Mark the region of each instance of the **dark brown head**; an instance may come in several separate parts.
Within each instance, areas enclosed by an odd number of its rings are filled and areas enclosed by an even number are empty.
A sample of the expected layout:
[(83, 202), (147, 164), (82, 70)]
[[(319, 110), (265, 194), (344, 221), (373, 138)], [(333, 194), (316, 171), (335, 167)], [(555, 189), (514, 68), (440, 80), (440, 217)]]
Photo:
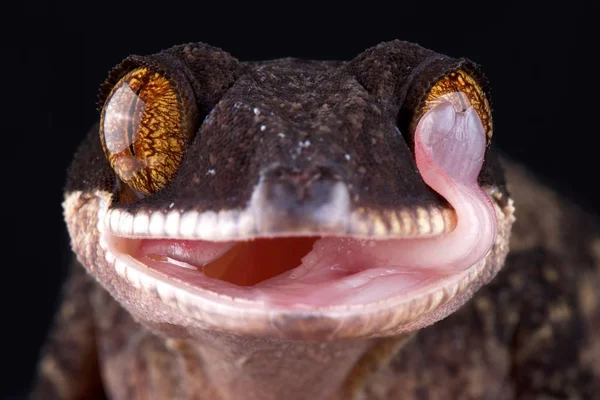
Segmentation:
[[(72, 161), (66, 192), (65, 213), (76, 253), (99, 281), (136, 316), (153, 324), (167, 323), (269, 336), (320, 338), (384, 335), (417, 328), (442, 318), (463, 303), (469, 295), (497, 272), (505, 257), (513, 210), (492, 145), (492, 121), (487, 86), (477, 66), (465, 59), (452, 59), (408, 42), (394, 41), (373, 47), (349, 62), (285, 59), (247, 63), (240, 62), (224, 51), (201, 43), (178, 46), (150, 56), (130, 56), (112, 71), (101, 91), (99, 124), (92, 129)], [(491, 247), (474, 263), (456, 269), (460, 272), (436, 271), (435, 261), (404, 265), (400, 261), (392, 263), (394, 268), (422, 268), (420, 283), (403, 287), (405, 281), (388, 280), (384, 296), (365, 295), (374, 288), (351, 286), (350, 294), (341, 294), (327, 286), (344, 284), (373, 268), (392, 267), (354, 246), (406, 246), (451, 237), (461, 222), (451, 199), (424, 178), (422, 166), (417, 164), (419, 123), (457, 92), (462, 92), (466, 110), (470, 109), (480, 122), (486, 150), (478, 180), (499, 225)], [(351, 264), (338, 254), (341, 247), (355, 255)], [(312, 268), (322, 268), (312, 279), (297, 278)], [(326, 246), (330, 237), (337, 237), (336, 250)], [(333, 264), (345, 272), (333, 273)]]

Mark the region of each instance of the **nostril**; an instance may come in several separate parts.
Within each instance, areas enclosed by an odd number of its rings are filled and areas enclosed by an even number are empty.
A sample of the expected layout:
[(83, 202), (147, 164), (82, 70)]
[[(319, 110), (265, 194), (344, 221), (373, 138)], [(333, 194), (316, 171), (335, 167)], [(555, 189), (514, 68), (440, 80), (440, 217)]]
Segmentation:
[(281, 179), (285, 179), (296, 185), (301, 186), (306, 186), (314, 181), (319, 179), (321, 175), (319, 171), (315, 171), (313, 168), (309, 170), (304, 170), (292, 171), (286, 175), (281, 177)]
[(280, 232), (293, 231), (297, 233), (305, 229), (311, 232), (326, 232), (330, 229), (342, 229), (347, 220), (349, 209), (349, 195), (347, 187), (342, 176), (329, 166), (319, 165), (309, 165), (305, 167), (274, 165), (263, 172), (259, 183), (254, 190), (251, 203), (259, 232)]
[(277, 166), (269, 170), (263, 174), (263, 181), (265, 185), (267, 198), (271, 199), (278, 202), (291, 202), (296, 203), (317, 202), (326, 201), (333, 184), (341, 180), (340, 176), (334, 172), (332, 168), (318, 165), (305, 168), (299, 168), (284, 166)]
[(298, 172), (296, 170), (289, 167), (279, 166), (272, 168), (267, 171), (263, 175), (265, 179), (278, 180), (294, 174)]
[(280, 202), (289, 203), (304, 203), (310, 201), (315, 201), (322, 197), (325, 201), (333, 181), (328, 180), (321, 180), (317, 175), (312, 175), (310, 180), (308, 177), (289, 176), (285, 179), (274, 181), (265, 180), (265, 184), (268, 189), (266, 193), (269, 199)]
[(263, 173), (263, 178), (268, 181), (286, 181), (295, 185), (309, 185), (318, 180), (330, 180), (337, 181), (342, 180), (341, 176), (337, 173), (336, 173), (332, 167), (319, 165), (302, 168), (277, 165), (270, 168)]

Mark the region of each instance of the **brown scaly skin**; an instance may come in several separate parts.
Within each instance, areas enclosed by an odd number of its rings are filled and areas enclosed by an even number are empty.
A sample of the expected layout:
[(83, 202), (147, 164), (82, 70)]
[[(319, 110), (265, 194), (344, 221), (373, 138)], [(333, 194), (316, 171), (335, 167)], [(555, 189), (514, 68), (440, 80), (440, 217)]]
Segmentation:
[[(100, 381), (109, 398), (269, 399), (424, 398), (591, 398), (600, 391), (600, 342), (591, 334), (600, 328), (600, 301), (596, 288), (600, 283), (600, 233), (588, 217), (561, 200), (509, 163), (506, 177), (517, 207), (510, 254), (501, 273), (461, 308), (457, 309), (502, 268), (513, 216), (494, 156), (489, 156), (479, 181), (484, 186), (497, 188), (495, 204), (499, 222), (498, 241), (486, 261), (486, 268), (467, 289), (411, 326), (410, 321), (386, 331), (338, 331), (333, 324), (301, 317), (286, 320), (276, 330), (260, 324), (263, 334), (255, 336), (223, 330), (168, 307), (152, 294), (131, 287), (106, 264), (98, 242), (97, 222), (99, 202), (93, 191), (97, 189), (117, 193), (110, 168), (102, 155), (97, 135), (92, 134), (76, 158), (67, 190), (85, 193), (67, 207), (67, 221), (77, 256), (101, 285), (75, 266), (55, 328), (42, 359), (34, 398), (101, 398)], [(320, 120), (334, 130), (320, 151), (339, 148), (349, 130), (374, 137), (371, 142), (353, 142), (353, 160), (372, 160), (365, 170), (376, 174), (363, 182), (360, 174), (341, 177), (353, 183), (361, 206), (376, 210), (385, 206), (444, 205), (414, 177), (409, 182), (419, 194), (415, 197), (398, 199), (406, 182), (389, 181), (390, 168), (377, 169), (377, 164), (410, 167), (411, 159), (394, 157), (386, 150), (373, 159), (368, 155), (379, 140), (399, 154), (402, 150), (393, 127), (395, 122), (386, 117), (400, 112), (400, 123), (424, 92), (404, 91), (396, 79), (411, 68), (399, 67), (404, 61), (426, 57), (422, 65), (456, 65), (453, 60), (403, 42), (389, 42), (364, 53), (348, 64), (350, 73), (336, 75), (347, 83), (340, 90), (346, 100), (344, 115), (331, 114)], [(198, 80), (209, 88), (199, 100), (198, 112), (202, 115), (219, 102), (218, 110), (203, 135), (210, 138), (210, 129), (227, 127), (233, 110), (254, 89), (252, 81), (241, 79), (219, 103), (224, 91), (244, 72), (231, 57), (200, 46), (222, 76), (215, 78), (197, 62)], [(189, 185), (208, 165), (200, 167), (185, 163), (171, 187), (129, 207), (167, 207), (180, 183), (186, 183), (185, 207), (209, 208), (211, 192), (219, 208), (246, 200), (254, 185), (247, 185), (248, 176), (236, 175), (239, 182), (219, 181), (201, 191)], [(232, 169), (260, 173), (265, 157), (232, 159)], [(323, 74), (339, 64), (306, 64), (305, 69)], [(430, 70), (429, 76), (417, 75), (412, 87), (426, 88), (435, 73)], [(378, 179), (388, 182), (388, 194), (373, 186), (371, 192), (361, 191)], [(294, 61), (273, 62), (272, 72), (286, 72)], [(205, 150), (212, 142), (197, 142), (190, 152)], [(268, 109), (268, 98), (252, 97), (254, 103), (262, 101), (261, 110)], [(182, 56), (193, 59), (198, 52), (184, 48)], [(269, 74), (263, 76), (276, 92), (279, 80), (269, 82)], [(361, 87), (379, 100), (373, 105)], [(321, 340), (336, 335), (355, 339)], [(353, 330), (366, 322), (355, 318)], [(449, 314), (447, 318), (431, 326), (423, 327)], [(200, 162), (219, 160), (211, 155)], [(207, 179), (197, 181), (199, 185), (211, 184)], [(391, 317), (403, 310), (390, 310)], [(292, 112), (301, 112), (292, 102)], [(97, 358), (101, 375), (94, 367)], [(206, 198), (191, 197), (200, 192)], [(281, 337), (286, 331), (295, 337)]]
[[(585, 214), (533, 179), (519, 166), (506, 162), (509, 185), (517, 206), (509, 256), (503, 269), (493, 281), (482, 289), (462, 308), (444, 320), (419, 331), (402, 346), (396, 355), (383, 354), (379, 359), (393, 358), (388, 366), (370, 369), (364, 384), (347, 385), (358, 391), (357, 398), (372, 399), (446, 399), (450, 398), (473, 399), (594, 398), (600, 391), (600, 317), (600, 228)], [(103, 376), (107, 390), (116, 398), (172, 398), (215, 399), (220, 390), (211, 386), (211, 379), (204, 374), (200, 353), (193, 342), (174, 340), (155, 335), (135, 322), (128, 313), (77, 267), (65, 289), (65, 299), (42, 360), (36, 398), (51, 399), (94, 398), (82, 382), (94, 381), (87, 375), (98, 372), (85, 364), (95, 361), (94, 352), (104, 364)], [(264, 354), (271, 362), (286, 355), (284, 348), (280, 353)], [(395, 352), (399, 346), (387, 343), (383, 347)], [(252, 356), (240, 363), (252, 363)], [(312, 351), (318, 346), (305, 345)], [(64, 348), (71, 348), (73, 352), (65, 353)], [(79, 284), (81, 291), (72, 290)], [(74, 308), (81, 312), (66, 312)], [(302, 380), (297, 375), (292, 382)]]

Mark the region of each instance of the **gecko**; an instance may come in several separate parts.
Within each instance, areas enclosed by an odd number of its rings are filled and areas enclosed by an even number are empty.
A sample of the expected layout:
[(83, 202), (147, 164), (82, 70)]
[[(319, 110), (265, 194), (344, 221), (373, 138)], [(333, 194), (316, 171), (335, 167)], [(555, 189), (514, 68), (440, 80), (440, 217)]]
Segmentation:
[(75, 257), (53, 328), (42, 351), (32, 395), (36, 399), (463, 399), (600, 398), (600, 227), (595, 220), (495, 149), (490, 87), (479, 66), (468, 59), (450, 57), (412, 43), (396, 40), (373, 46), (349, 61), (316, 61), (291, 58), (242, 62), (223, 50), (200, 42), (179, 45), (149, 56), (130, 56), (113, 69), (100, 89), (99, 119), (81, 143), (68, 170), (63, 210)]

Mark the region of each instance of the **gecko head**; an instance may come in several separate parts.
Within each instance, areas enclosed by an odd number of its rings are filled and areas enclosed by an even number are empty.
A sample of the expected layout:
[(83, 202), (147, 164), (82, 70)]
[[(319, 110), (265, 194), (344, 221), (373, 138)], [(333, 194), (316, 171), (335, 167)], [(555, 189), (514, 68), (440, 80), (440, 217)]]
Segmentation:
[(254, 336), (318, 340), (383, 336), (418, 329), (451, 314), (497, 273), (505, 259), (513, 216), (512, 203), (505, 188), (502, 171), (491, 146), (492, 122), (484, 78), (469, 60), (449, 58), (409, 43), (394, 41), (369, 49), (348, 63), (289, 59), (244, 64), (221, 50), (200, 43), (178, 46), (151, 56), (130, 56), (112, 71), (101, 91), (101, 117), (76, 154), (69, 172), (64, 210), (73, 247), (83, 265), (138, 320), (154, 328), (185, 334), (199, 328)]

